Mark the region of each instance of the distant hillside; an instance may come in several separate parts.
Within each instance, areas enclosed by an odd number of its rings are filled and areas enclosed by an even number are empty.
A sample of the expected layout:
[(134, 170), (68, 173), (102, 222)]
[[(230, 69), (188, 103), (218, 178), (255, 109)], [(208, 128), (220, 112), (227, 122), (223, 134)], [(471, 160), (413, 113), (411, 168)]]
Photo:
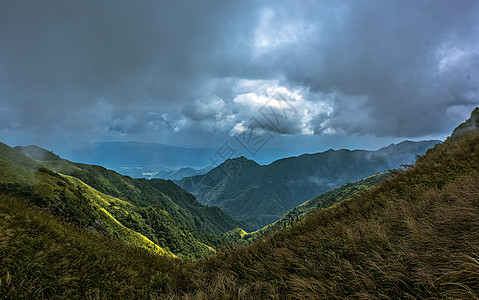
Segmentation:
[(397, 168), (402, 164), (409, 164), (415, 161), (416, 155), (421, 155), (439, 141), (429, 141), (417, 142), (405, 141), (398, 144), (393, 144), (375, 151), (355, 150), (334, 150), (313, 154), (308, 154), (278, 160), (268, 165), (263, 166), (243, 157), (228, 160), (216, 168), (204, 175), (185, 178), (177, 182), (178, 185), (195, 195), (200, 203), (217, 206), (235, 219), (248, 222), (254, 229), (258, 229), (276, 221), (285, 213), (304, 202), (323, 193), (347, 183), (367, 177), (373, 174)]
[(187, 166), (200, 169), (212, 163), (209, 158), (216, 150), (216, 148), (199, 148), (177, 147), (163, 144), (153, 143), (131, 142), (102, 142), (72, 149), (63, 149), (62, 156), (66, 158), (72, 159), (90, 164), (100, 164), (116, 171), (122, 174), (137, 178), (145, 177), (144, 173), (154, 173), (166, 170), (178, 169)]

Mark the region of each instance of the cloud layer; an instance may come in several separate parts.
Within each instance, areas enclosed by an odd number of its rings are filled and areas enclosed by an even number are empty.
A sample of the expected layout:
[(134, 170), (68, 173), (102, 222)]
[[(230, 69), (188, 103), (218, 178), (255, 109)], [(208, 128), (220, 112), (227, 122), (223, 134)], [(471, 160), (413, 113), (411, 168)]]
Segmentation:
[[(113, 137), (131, 139), (146, 136), (166, 139), (173, 134), (235, 134), (248, 129), (292, 135), (363, 135), (401, 137), (416, 137), (446, 133), (465, 117), (479, 100), (479, 2), (473, 0), (449, 1), (237, 1), (97, 1), (20, 1), (1, 1), (0, 8), (0, 131), (5, 136), (28, 132), (33, 136), (49, 134), (90, 138)], [(270, 123), (264, 110), (278, 109), (284, 114), (279, 122)], [(285, 107), (293, 114), (284, 115)]]

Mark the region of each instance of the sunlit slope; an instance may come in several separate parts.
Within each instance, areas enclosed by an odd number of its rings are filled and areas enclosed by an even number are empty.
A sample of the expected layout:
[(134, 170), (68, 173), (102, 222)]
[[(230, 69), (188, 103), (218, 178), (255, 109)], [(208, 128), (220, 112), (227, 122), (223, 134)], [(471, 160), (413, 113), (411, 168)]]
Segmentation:
[(63, 221), (40, 208), (25, 204), (20, 200), (0, 193), (0, 299), (150, 299), (166, 288), (166, 282), (175, 281), (178, 271), (186, 264), (181, 261), (167, 256), (154, 255), (147, 251), (127, 246), (104, 236)]
[(14, 148), (35, 159), (42, 164), (55, 171), (64, 174), (74, 176), (93, 188), (101, 192), (127, 201), (139, 207), (160, 206), (179, 222), (183, 226), (196, 230), (208, 232), (208, 233), (219, 234), (238, 227), (242, 227), (244, 225), (234, 220), (216, 207), (209, 207), (198, 203), (192, 195), (182, 189), (172, 182), (159, 179), (149, 180), (133, 179), (127, 176), (124, 176), (100, 166), (91, 165), (71, 162), (61, 158), (54, 154), (42, 148), (34, 146), (16, 147)]
[(163, 249), (141, 234), (125, 227), (119, 222), (106, 210), (99, 203), (100, 196), (93, 199), (91, 191), (86, 185), (81, 186), (71, 184), (71, 179), (65, 178), (45, 168), (5, 145), (1, 145), (0, 160), (0, 181), (1, 191), (16, 195), (28, 202), (45, 208), (53, 213), (61, 216), (83, 227), (114, 237), (128, 245), (149, 250), (157, 254), (172, 255), (170, 251)]
[(138, 207), (126, 201), (102, 193), (94, 189), (72, 176), (65, 176), (54, 172), (44, 167), (38, 162), (7, 146), (2, 144), (0, 150), (0, 192), (12, 194), (27, 202), (38, 206), (79, 226), (117, 239), (127, 245), (142, 248), (160, 254), (196, 257), (213, 252), (213, 248), (204, 243), (218, 244), (220, 238), (212, 237), (204, 233), (198, 233), (199, 241), (194, 231), (183, 226), (158, 205), (147, 207)]
[(68, 180), (74, 187), (79, 189), (84, 197), (90, 201), (91, 209), (99, 211), (99, 218), (94, 220), (95, 223), (102, 227), (109, 236), (116, 238), (127, 245), (145, 249), (158, 254), (175, 256), (171, 252), (162, 248), (143, 235), (126, 227), (116, 219), (114, 215), (112, 215), (106, 207), (112, 206), (111, 202), (115, 203), (114, 199), (103, 194), (103, 195), (91, 188), (77, 179), (69, 177)]
[(138, 207), (126, 201), (102, 193), (90, 187), (75, 177), (64, 175), (74, 187), (79, 189), (85, 197), (107, 214), (114, 221), (115, 227), (110, 228), (102, 222), (109, 235), (117, 238), (125, 242), (126, 244), (136, 246), (137, 241), (123, 235), (126, 229), (131, 232), (152, 244), (156, 246), (158, 245), (170, 252), (183, 256), (198, 257), (215, 250), (213, 248), (197, 240), (192, 232), (181, 225), (165, 211), (158, 207)]
[(4, 144), (0, 144), (0, 191), (4, 193), (8, 193), (16, 196), (31, 204), (37, 205), (78, 225), (85, 228), (90, 227), (95, 230), (102, 231), (102, 228), (93, 221), (98, 217), (99, 210), (93, 210), (90, 201), (84, 197), (80, 191), (72, 186), (67, 180), (60, 175), (44, 167), (39, 163)]

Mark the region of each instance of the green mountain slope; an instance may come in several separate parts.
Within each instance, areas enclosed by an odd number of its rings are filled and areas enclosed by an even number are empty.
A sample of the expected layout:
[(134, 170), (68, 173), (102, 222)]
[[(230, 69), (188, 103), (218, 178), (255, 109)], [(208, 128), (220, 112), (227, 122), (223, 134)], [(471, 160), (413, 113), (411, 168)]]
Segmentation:
[(32, 204), (42, 207), (82, 227), (97, 231), (109, 236), (113, 236), (126, 244), (145, 249), (161, 254), (172, 255), (170, 251), (163, 249), (141, 234), (122, 225), (107, 211), (96, 202), (83, 190), (71, 184), (70, 180), (45, 168), (35, 161), (4, 144), (0, 144), (0, 191), (18, 196)]
[[(197, 240), (193, 232), (182, 226), (171, 216), (165, 211), (158, 206), (138, 207), (126, 201), (101, 193), (87, 185), (75, 177), (69, 176), (65, 176), (74, 187), (82, 191), (82, 193), (86, 198), (100, 207), (107, 214), (116, 221), (116, 225), (125, 227), (130, 231), (142, 235), (161, 247), (176, 254), (193, 257), (199, 257), (206, 253), (214, 252), (213, 248)], [(109, 235), (124, 240), (121, 235), (123, 231), (113, 228), (107, 231)], [(136, 244), (126, 240), (126, 244), (131, 245)]]
[(397, 168), (402, 164), (411, 163), (415, 160), (416, 155), (421, 155), (439, 141), (432, 141), (414, 142), (406, 141), (395, 145), (391, 145), (376, 151), (354, 150), (329, 150), (325, 152), (281, 159), (264, 166), (243, 157), (228, 160), (219, 166), (204, 175), (185, 178), (177, 182), (181, 187), (195, 195), (200, 203), (217, 206), (235, 219), (247, 222), (256, 230), (276, 221), (285, 213), (304, 202), (323, 193), (347, 183), (362, 179), (376, 173), (383, 172)]
[(264, 236), (267, 234), (271, 234), (305, 217), (310, 213), (320, 208), (327, 208), (332, 206), (339, 202), (344, 200), (358, 193), (381, 183), (385, 179), (391, 177), (390, 173), (378, 173), (358, 181), (346, 184), (307, 201), (284, 214), (279, 220), (256, 231), (249, 233), (245, 233), (241, 235), (240, 240), (247, 241), (251, 241)]
[(119, 174), (115, 172), (99, 166), (76, 163), (63, 159), (42, 148), (34, 146), (27, 147), (15, 147), (16, 149), (29, 156), (36, 159), (42, 164), (51, 169), (62, 174), (70, 175), (79, 179), (93, 188), (101, 192), (127, 201), (139, 207), (159, 206), (165, 210), (179, 222), (182, 226), (215, 234), (220, 234), (244, 225), (234, 220), (219, 209), (215, 207), (209, 207), (199, 204), (196, 199), (170, 181), (159, 179), (149, 180), (134, 179)]
[[(27, 148), (31, 157), (24, 156), (25, 151), (19, 151), (1, 143), (0, 148), (0, 192), (12, 194), (30, 203), (46, 209), (52, 213), (72, 222), (81, 227), (96, 231), (123, 242), (128, 245), (145, 249), (160, 254), (186, 256), (196, 258), (215, 251), (210, 245), (216, 247), (226, 242), (224, 238), (197, 231), (182, 225), (160, 205), (139, 206), (127, 201), (101, 192), (93, 188), (74, 176), (62, 175), (52, 171), (42, 165), (49, 165), (60, 166), (71, 173), (80, 172), (86, 175), (87, 171), (40, 148), (32, 147)], [(191, 196), (190, 203), (192, 207), (195, 202), (200, 213), (203, 207)], [(169, 197), (150, 187), (163, 199), (172, 202)], [(172, 183), (166, 183), (170, 187), (169, 194), (179, 188)], [(197, 227), (202, 226), (202, 220), (197, 217)], [(36, 160), (47, 156), (53, 161)], [(217, 208), (207, 209), (219, 211), (218, 215), (224, 214)], [(95, 169), (105, 170), (98, 167), (91, 167)], [(216, 219), (206, 220), (213, 223)], [(136, 187), (132, 185), (127, 187), (132, 189)], [(118, 174), (117, 179), (123, 179)], [(106, 175), (110, 173), (105, 169)]]
[(154, 299), (160, 292), (165, 290), (167, 282), (176, 281), (180, 270), (188, 263), (177, 259), (156, 255), (124, 245), (104, 236), (63, 221), (42, 209), (29, 205), (11, 196), (0, 194), (0, 299)]

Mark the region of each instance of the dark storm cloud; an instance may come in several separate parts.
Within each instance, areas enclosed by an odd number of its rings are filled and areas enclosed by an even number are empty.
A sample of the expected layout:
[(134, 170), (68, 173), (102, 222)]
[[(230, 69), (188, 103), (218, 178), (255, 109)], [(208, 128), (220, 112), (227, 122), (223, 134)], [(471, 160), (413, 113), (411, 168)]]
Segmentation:
[(298, 118), (288, 120), (287, 128), (279, 127), (275, 130), (287, 134), (334, 133), (413, 137), (446, 132), (478, 101), (479, 71), (479, 2), (473, 1), (163, 1), (20, 1), (1, 1), (0, 11), (0, 129), (12, 132), (20, 128), (56, 133), (93, 134), (114, 132), (125, 134), (166, 130), (172, 132), (229, 132), (259, 115), (260, 104), (247, 95), (256, 95), (256, 99), (269, 98), (265, 86), (275, 81), (278, 88), (299, 91), (302, 98), (297, 100)]
[(123, 95), (138, 97), (145, 87), (158, 87), (164, 92), (170, 89), (175, 91), (170, 96), (177, 95), (175, 89), (195, 76), (210, 48), (215, 48), (221, 26), (231, 13), (232, 7), (225, 5), (223, 1), (208, 1), (203, 4), (180, 1), (173, 1), (167, 4), (156, 1), (11, 1), (2, 5), (0, 22), (1, 28), (0, 36), (3, 73), (7, 73), (11, 83), (20, 87), (31, 86), (73, 88), (77, 87), (87, 92), (92, 91), (100, 96), (109, 96), (113, 98), (127, 98)]
[(185, 98), (190, 92), (209, 57), (210, 50), (220, 47), (222, 24), (227, 24), (229, 18), (235, 19), (233, 13), (241, 6), (228, 4), (224, 1), (187, 2), (183, 1), (160, 2), (156, 1), (4, 1), (0, 8), (0, 60), (2, 87), (2, 102), (14, 104), (20, 115), (25, 114), (23, 121), (35, 123), (39, 112), (47, 114), (48, 120), (52, 117), (49, 111), (64, 112), (102, 99), (113, 104), (141, 101), (147, 98), (172, 101)]
[[(327, 20), (315, 40), (291, 56), (285, 69), (289, 80), (319, 91), (336, 91), (345, 95), (365, 95), (366, 99), (360, 97), (355, 101), (348, 97), (344, 99), (337, 97), (336, 108), (329, 121), (329, 126), (341, 128), (350, 134), (373, 133), (377, 135), (416, 136), (450, 130), (451, 122), (455, 124), (458, 120), (449, 120), (447, 114), (449, 108), (463, 105), (467, 111), (479, 103), (478, 93), (479, 79), (479, 45), (477, 41), (479, 34), (479, 1), (352, 1), (346, 6), (339, 5), (335, 20), (321, 13), (321, 4), (313, 4), (309, 11), (316, 12)], [(457, 59), (448, 65), (445, 61)], [(441, 69), (441, 60), (446, 65)], [(459, 52), (459, 59), (453, 52)]]

